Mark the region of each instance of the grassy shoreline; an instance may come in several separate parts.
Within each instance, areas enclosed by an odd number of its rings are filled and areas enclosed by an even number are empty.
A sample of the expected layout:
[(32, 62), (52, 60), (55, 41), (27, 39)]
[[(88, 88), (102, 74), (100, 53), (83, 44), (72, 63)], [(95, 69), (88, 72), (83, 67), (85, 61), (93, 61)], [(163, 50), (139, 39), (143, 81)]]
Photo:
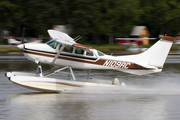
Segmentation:
[(11, 48), (0, 48), (0, 53), (4, 53), (13, 52), (20, 52), (22, 51), (18, 48), (13, 48), (15, 47)]

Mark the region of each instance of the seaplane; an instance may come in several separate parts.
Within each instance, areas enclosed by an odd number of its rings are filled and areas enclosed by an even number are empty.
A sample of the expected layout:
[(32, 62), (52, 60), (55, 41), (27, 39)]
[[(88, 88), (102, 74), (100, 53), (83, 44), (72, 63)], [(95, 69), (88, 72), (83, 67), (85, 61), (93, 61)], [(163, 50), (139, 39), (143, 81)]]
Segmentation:
[(143, 40), (154, 40), (158, 38), (115, 38), (115, 40), (118, 40), (118, 44), (121, 45), (123, 45), (130, 46), (130, 47), (126, 49), (128, 51), (134, 53), (138, 53), (146, 51), (148, 48), (142, 48), (138, 46), (143, 45)]
[[(7, 38), (8, 44), (11, 45), (17, 45), (22, 44), (22, 41), (16, 39), (21, 39), (19, 38), (14, 38), (13, 36), (9, 35)], [(28, 38), (30, 39), (26, 39), (25, 38), (24, 43), (41, 43), (42, 41), (42, 40), (35, 38)]]
[[(91, 69), (112, 70), (138, 75), (144, 75), (148, 74), (161, 72), (166, 59), (171, 47), (173, 43), (174, 38), (169, 36), (165, 36), (158, 41), (152, 46), (147, 50), (145, 52), (134, 55), (117, 56), (107, 55), (91, 47), (80, 44), (76, 42), (77, 40), (76, 38), (72, 38), (65, 33), (54, 30), (47, 30), (52, 40), (45, 43), (41, 43), (33, 44), (26, 43), (16, 46), (21, 49), (28, 60), (32, 61), (37, 64), (37, 68), (36, 73), (16, 72), (6, 72), (5, 75), (10, 81), (18, 85), (31, 89), (46, 92), (60, 92), (82, 87), (100, 87), (100, 86), (109, 88), (112, 87), (124, 87), (127, 85), (124, 83), (120, 83), (116, 77), (111, 84), (100, 83), (96, 82), (91, 82), (90, 75)], [(87, 77), (88, 81), (81, 81), (77, 80), (74, 74), (73, 69), (86, 69), (89, 71)], [(53, 74), (61, 72), (66, 69), (70, 72), (68, 72), (70, 79), (64, 79), (51, 77)], [(49, 72), (43, 72), (41, 64), (47, 64), (57, 66), (49, 70)]]
[(180, 43), (180, 37), (175, 37), (173, 45), (174, 44), (175, 45), (179, 45)]
[(143, 40), (154, 40), (157, 38), (115, 38), (115, 40), (118, 40), (118, 44), (123, 45), (142, 45), (143, 43), (142, 39)]

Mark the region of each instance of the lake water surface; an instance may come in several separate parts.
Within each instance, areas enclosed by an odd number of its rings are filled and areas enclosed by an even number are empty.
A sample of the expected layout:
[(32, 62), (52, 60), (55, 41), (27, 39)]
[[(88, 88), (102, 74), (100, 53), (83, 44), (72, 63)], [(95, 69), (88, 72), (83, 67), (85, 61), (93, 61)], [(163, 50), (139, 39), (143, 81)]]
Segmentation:
[[(116, 76), (121, 82), (125, 82), (128, 87), (124, 89), (120, 88), (107, 89), (103, 88), (82, 88), (74, 90), (64, 92), (56, 94), (54, 93), (44, 93), (24, 88), (16, 85), (11, 82), (4, 76), (5, 72), (12, 71), (20, 71), (35, 72), (36, 66), (34, 63), (27, 60), (22, 56), (19, 56), (19, 54), (12, 53), (10, 54), (0, 54), (0, 119), (5, 120), (180, 120), (180, 55), (169, 55), (167, 60), (161, 73), (152, 74), (144, 76), (138, 76), (111, 70), (91, 70), (91, 77), (94, 79), (101, 79), (109, 81), (113, 80)], [(84, 75), (80, 77), (85, 79), (88, 71), (86, 70), (74, 70), (75, 75), (79, 76), (84, 73)], [(46, 65), (42, 69), (47, 69), (50, 67)]]

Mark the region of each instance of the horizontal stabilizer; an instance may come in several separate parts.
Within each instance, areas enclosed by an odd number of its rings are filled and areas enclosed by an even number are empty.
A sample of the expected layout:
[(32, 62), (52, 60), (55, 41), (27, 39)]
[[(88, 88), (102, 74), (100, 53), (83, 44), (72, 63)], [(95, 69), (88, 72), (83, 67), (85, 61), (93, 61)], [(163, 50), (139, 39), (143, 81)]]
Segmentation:
[(145, 68), (152, 69), (159, 69), (157, 67), (146, 64), (140, 63), (134, 63)]

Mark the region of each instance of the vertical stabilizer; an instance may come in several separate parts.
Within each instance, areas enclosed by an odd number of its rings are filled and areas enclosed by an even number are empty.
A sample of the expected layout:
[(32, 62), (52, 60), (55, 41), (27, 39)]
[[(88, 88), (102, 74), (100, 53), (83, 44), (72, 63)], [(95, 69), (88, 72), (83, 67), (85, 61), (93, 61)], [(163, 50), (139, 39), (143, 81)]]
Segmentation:
[(151, 65), (149, 66), (163, 67), (164, 64), (168, 54), (172, 45), (174, 38), (169, 36), (166, 36), (164, 37), (157, 42), (151, 47), (146, 51), (138, 55), (138, 57), (139, 61), (136, 62), (142, 62), (144, 64)]
[(139, 75), (143, 75), (152, 73), (161, 72), (162, 69), (168, 54), (173, 43), (174, 38), (169, 36), (166, 36), (164, 37), (158, 41), (146, 51), (142, 53), (135, 55), (119, 56), (119, 60), (127, 61), (131, 63), (133, 63), (137, 66), (141, 66), (143, 69), (134, 68), (132, 69), (118, 69), (119, 71), (123, 71), (129, 73)]

